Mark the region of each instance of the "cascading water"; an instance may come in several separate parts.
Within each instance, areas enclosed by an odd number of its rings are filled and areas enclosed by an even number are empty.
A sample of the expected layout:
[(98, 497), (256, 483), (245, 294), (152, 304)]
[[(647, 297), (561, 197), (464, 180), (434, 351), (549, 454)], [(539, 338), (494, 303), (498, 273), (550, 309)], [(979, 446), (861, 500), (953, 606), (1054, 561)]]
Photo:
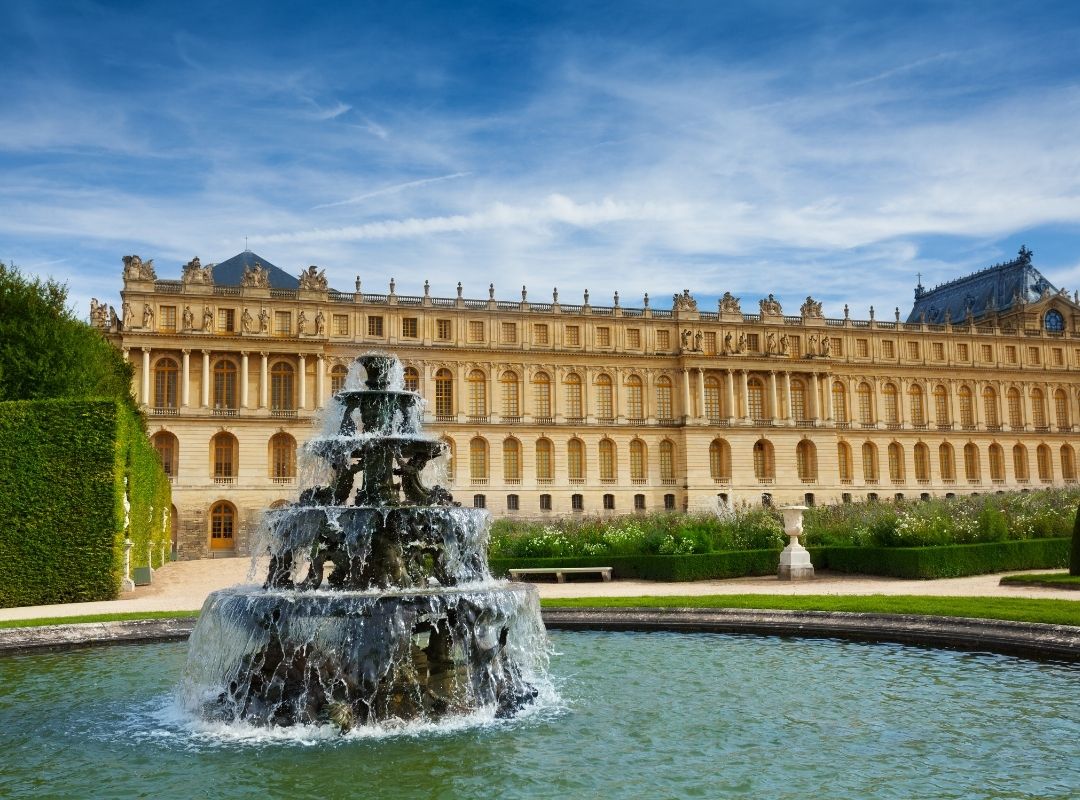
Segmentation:
[(182, 690), (185, 707), (207, 719), (277, 726), (328, 723), (342, 728), (398, 720), (428, 721), (490, 709), (497, 717), (511, 716), (534, 700), (540, 686), (547, 687), (547, 644), (535, 589), (493, 580), (486, 563), (488, 519), (484, 510), (461, 508), (444, 488), (424, 484), (425, 467), (445, 452), (445, 444), (420, 432), (422, 398), (401, 388), (401, 364), (391, 356), (367, 355), (356, 359), (365, 374), (365, 388), (359, 388), (359, 373), (334, 399), (325, 431), (304, 445), (306, 457), (322, 462), (325, 482), (302, 490), (298, 504), (267, 512), (257, 552), (270, 554), (266, 584), (215, 591), (207, 598), (192, 636)]

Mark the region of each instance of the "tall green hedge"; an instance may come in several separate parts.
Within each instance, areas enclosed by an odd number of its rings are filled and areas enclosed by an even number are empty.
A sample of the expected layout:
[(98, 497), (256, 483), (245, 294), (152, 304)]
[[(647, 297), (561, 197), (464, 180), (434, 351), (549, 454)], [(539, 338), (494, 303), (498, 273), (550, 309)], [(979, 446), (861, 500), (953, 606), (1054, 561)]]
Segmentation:
[(154, 566), (160, 566), (162, 546), (170, 540), (168, 513), (171, 503), (170, 486), (137, 415), (123, 402), (112, 400), (55, 400), (0, 402), (0, 607), (112, 599), (118, 595), (122, 576), (125, 529), (125, 490), (130, 499), (126, 532), (133, 542), (132, 566), (147, 565), (148, 550), (153, 549)]

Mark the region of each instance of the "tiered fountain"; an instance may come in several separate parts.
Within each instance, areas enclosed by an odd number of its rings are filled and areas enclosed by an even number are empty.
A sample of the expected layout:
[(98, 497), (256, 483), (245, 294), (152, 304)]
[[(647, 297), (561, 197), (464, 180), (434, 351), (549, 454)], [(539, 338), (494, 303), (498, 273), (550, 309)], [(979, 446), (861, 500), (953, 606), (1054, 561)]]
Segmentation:
[(297, 504), (267, 512), (261, 551), (270, 555), (266, 584), (220, 590), (208, 596), (191, 641), (183, 694), (187, 707), (207, 718), (270, 725), (333, 723), (341, 728), (400, 720), (429, 720), (486, 710), (509, 717), (533, 700), (546, 678), (547, 644), (533, 587), (493, 581), (486, 565), (488, 518), (483, 510), (461, 508), (443, 487), (425, 485), (424, 468), (445, 451), (444, 443), (420, 433), (421, 397), (400, 388), (401, 364), (393, 357), (369, 355), (356, 359), (365, 374), (365, 388), (347, 388), (337, 394), (327, 433), (306, 443), (306, 454), (324, 466), (322, 479), (303, 491)]

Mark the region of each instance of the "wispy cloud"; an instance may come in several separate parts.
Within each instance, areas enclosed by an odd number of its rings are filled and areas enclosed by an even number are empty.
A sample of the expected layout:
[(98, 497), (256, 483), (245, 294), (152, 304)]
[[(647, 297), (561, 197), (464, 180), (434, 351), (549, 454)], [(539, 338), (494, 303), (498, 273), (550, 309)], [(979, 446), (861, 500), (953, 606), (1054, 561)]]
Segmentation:
[(335, 202), (316, 205), (313, 209), (331, 208), (359, 203), (372, 198), (388, 195), (423, 186), (450, 180), (466, 177), (472, 174), (471, 172), (459, 172), (430, 178), (409, 181), (388, 186), (351, 197), (347, 199)]

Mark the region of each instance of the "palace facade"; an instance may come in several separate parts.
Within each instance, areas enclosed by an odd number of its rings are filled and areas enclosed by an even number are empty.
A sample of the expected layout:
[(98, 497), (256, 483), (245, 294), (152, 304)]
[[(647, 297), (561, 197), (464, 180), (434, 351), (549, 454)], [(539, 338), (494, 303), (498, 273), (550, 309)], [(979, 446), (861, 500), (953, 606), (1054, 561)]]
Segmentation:
[(404, 361), (406, 385), (427, 399), (426, 427), (451, 445), (445, 480), (458, 501), (501, 515), (529, 517), (684, 510), (713, 511), (734, 503), (824, 503), (928, 497), (1076, 483), (1075, 439), (1080, 427), (1080, 304), (1045, 281), (1023, 248), (1018, 258), (930, 290), (917, 286), (914, 307), (904, 323), (897, 308), (891, 319), (828, 317), (810, 296), (793, 315), (770, 294), (745, 311), (739, 299), (726, 292), (714, 310), (702, 309), (688, 290), (674, 296), (670, 308), (624, 307), (616, 293), (611, 304), (531, 298), (523, 287), (520, 300), (466, 299), (459, 283), (456, 297), (399, 294), (392, 280), (387, 294), (334, 291), (314, 266), (295, 278), (248, 251), (215, 266), (184, 265), (180, 279), (158, 279), (153, 263), (126, 256), (121, 312), (93, 300), (90, 317), (135, 365), (134, 390), (173, 485), (175, 545), (180, 559), (246, 553), (261, 510), (297, 495), (297, 446), (310, 436), (321, 407), (344, 382), (349, 363), (362, 351), (390, 350)]

